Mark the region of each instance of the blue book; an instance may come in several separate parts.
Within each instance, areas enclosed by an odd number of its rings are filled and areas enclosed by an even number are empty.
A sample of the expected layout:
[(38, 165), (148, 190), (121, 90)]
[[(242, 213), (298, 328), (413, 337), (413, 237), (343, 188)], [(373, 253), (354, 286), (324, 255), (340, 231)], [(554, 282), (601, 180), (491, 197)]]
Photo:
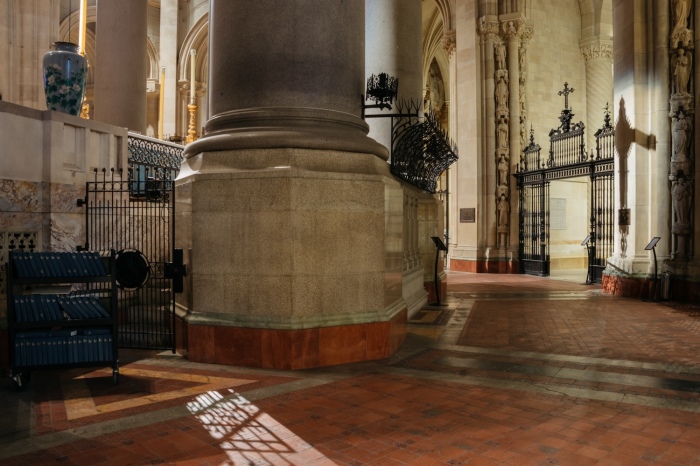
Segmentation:
[(10, 254), (14, 267), (17, 277), (21, 278), (25, 278), (30, 276), (29, 270), (27, 268), (27, 264), (25, 260), (24, 251), (14, 250)]
[(39, 321), (39, 314), (37, 306), (35, 301), (34, 296), (28, 296), (27, 298), (29, 302), (29, 305), (31, 309), (31, 318), (28, 320), (35, 322)]
[(65, 271), (67, 277), (75, 277), (76, 273), (70, 253), (65, 252), (57, 253)]
[(96, 271), (97, 276), (105, 276), (109, 274), (106, 267), (103, 259), (98, 252), (92, 252), (91, 255)]
[(55, 270), (57, 275), (54, 276), (58, 277), (66, 277), (68, 276), (62, 259), (59, 253), (55, 252), (51, 254), (51, 260), (54, 265)]
[(95, 267), (94, 262), (92, 259), (92, 253), (88, 251), (80, 251), (79, 253), (83, 262), (85, 265), (90, 276), (98, 276), (100, 275), (98, 271)]
[(72, 258), (78, 273), (77, 272), (77, 276), (81, 277), (85, 277), (90, 276), (90, 274), (82, 258), (82, 254), (78, 252), (71, 252), (71, 258)]
[(15, 296), (14, 299), (15, 321), (18, 322), (24, 322), (24, 296)]
[(58, 273), (54, 263), (53, 256), (51, 252), (43, 252), (39, 253), (45, 268), (48, 277), (57, 277)]
[(109, 312), (103, 308), (99, 302), (99, 300), (93, 297), (89, 297), (85, 299), (87, 304), (93, 311), (94, 315), (98, 318), (109, 318), (110, 316)]

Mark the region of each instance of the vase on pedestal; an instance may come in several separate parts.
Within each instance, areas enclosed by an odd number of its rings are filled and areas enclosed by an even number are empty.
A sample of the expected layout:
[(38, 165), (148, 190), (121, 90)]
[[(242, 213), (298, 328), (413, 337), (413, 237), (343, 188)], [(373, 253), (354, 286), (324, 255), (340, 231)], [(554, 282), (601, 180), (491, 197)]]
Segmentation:
[(84, 94), (87, 71), (87, 60), (78, 53), (79, 49), (78, 45), (68, 42), (54, 42), (54, 50), (47, 52), (43, 59), (44, 85), (47, 108), (76, 116), (80, 114)]

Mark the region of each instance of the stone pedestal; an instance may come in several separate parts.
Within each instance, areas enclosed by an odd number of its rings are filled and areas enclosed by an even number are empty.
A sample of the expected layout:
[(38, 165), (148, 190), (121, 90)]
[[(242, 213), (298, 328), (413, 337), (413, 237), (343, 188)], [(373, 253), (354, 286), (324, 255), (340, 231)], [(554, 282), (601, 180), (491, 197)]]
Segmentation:
[(405, 336), (406, 307), (401, 295), (401, 222), (401, 187), (389, 174), (386, 149), (367, 137), (367, 125), (359, 118), (364, 64), (364, 2), (328, 2), (324, 0), (302, 0), (293, 2), (212, 0), (211, 9), (210, 117), (204, 137), (187, 146), (186, 158), (177, 182), (177, 244), (188, 251), (187, 293), (180, 297), (180, 315), (186, 329), (190, 360), (249, 366), (296, 369), (383, 358), (394, 352)]

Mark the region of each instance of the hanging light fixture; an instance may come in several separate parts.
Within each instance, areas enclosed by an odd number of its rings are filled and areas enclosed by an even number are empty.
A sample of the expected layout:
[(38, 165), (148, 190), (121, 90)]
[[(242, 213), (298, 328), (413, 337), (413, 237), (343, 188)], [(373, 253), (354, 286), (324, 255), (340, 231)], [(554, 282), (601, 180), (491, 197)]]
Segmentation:
[(380, 109), (392, 109), (392, 103), (396, 100), (398, 92), (398, 78), (391, 77), (386, 73), (380, 73), (378, 76), (373, 74), (367, 81), (366, 96), (366, 100), (372, 100), (376, 103), (376, 107)]

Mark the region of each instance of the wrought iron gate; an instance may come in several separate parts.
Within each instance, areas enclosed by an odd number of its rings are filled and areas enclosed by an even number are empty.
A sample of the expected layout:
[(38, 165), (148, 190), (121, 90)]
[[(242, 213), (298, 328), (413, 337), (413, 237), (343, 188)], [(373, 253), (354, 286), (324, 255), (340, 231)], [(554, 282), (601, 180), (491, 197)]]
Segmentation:
[(130, 156), (127, 173), (111, 170), (95, 170), (95, 180), (87, 183), (85, 198), (78, 202), (86, 207), (85, 248), (96, 251), (116, 251), (116, 271), (119, 294), (118, 304), (119, 346), (128, 348), (175, 349), (175, 329), (174, 296), (177, 286), (172, 271), (176, 256), (174, 245), (174, 179), (179, 169), (182, 150), (181, 146), (169, 145), (156, 140), (130, 135), (128, 140)]
[(532, 130), (530, 137), (530, 144), (524, 149), (515, 173), (519, 191), (519, 256), (521, 273), (544, 276), (550, 275), (550, 259), (549, 250), (550, 230), (549, 186), (551, 181), (584, 176), (590, 177), (590, 215), (588, 236), (584, 242), (588, 249), (588, 283), (600, 282), (608, 257), (612, 256), (614, 239), (614, 129), (611, 124), (609, 108), (605, 110), (604, 126), (595, 133), (596, 145), (595, 152), (587, 155), (585, 145), (584, 123), (572, 123), (573, 114), (568, 107), (568, 93), (572, 91), (565, 83), (565, 89), (558, 94), (565, 96), (565, 108), (560, 115), (561, 127), (550, 131), (550, 151), (546, 160), (542, 160), (540, 146), (535, 143)]

